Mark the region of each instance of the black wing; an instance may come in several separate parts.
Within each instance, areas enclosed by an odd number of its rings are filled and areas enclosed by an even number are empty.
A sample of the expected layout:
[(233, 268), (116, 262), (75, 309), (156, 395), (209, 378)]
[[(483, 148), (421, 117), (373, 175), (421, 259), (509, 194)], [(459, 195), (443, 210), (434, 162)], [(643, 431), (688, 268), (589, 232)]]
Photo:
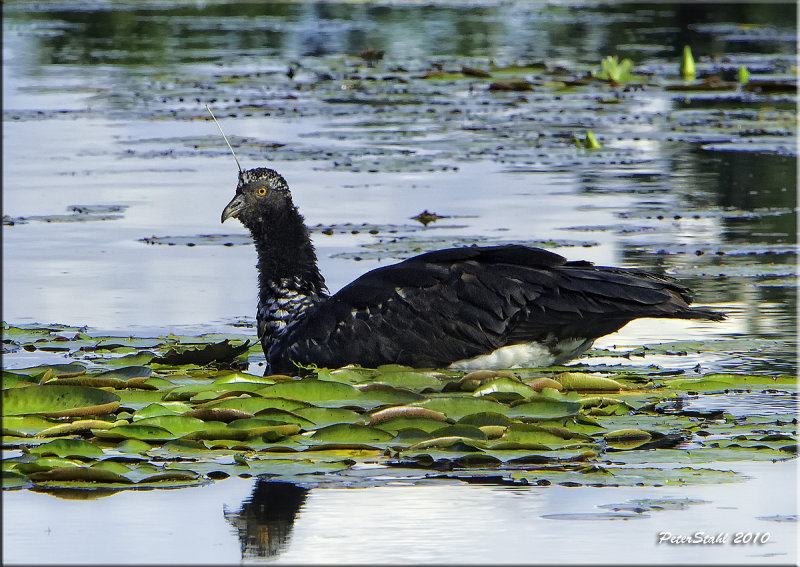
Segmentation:
[(392, 362), (419, 367), (445, 367), (453, 362), (491, 352), (503, 345), (568, 338), (595, 338), (617, 330), (635, 317), (720, 318), (716, 313), (689, 309), (687, 290), (668, 278), (634, 270), (597, 267), (587, 262), (568, 262), (559, 255), (537, 248), (508, 246), (447, 249), (417, 256), (402, 262), (368, 272), (310, 311), (288, 330), (268, 353), (272, 370), (292, 368), (290, 360), (333, 368), (355, 363), (369, 368)]

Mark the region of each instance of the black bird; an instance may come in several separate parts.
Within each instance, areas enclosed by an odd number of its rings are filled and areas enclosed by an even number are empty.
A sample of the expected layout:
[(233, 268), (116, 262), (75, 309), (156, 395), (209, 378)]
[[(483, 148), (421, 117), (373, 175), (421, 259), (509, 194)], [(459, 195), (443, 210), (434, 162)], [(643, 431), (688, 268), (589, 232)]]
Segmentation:
[(620, 329), (631, 320), (643, 317), (722, 320), (722, 313), (689, 307), (690, 291), (671, 278), (639, 270), (597, 266), (585, 261), (571, 261), (546, 250), (518, 245), (453, 248), (427, 253), (366, 273), (333, 295), (328, 294), (303, 217), (293, 203), (285, 178), (272, 169), (258, 168), (240, 172), (236, 194), (222, 212), (222, 221), (237, 217), (252, 234), (258, 255), (259, 297), (257, 316), (258, 332), (270, 373), (291, 373), (298, 364), (334, 368), (354, 363), (368, 368), (390, 363), (419, 367), (474, 369), (559, 365), (580, 355), (600, 337)]

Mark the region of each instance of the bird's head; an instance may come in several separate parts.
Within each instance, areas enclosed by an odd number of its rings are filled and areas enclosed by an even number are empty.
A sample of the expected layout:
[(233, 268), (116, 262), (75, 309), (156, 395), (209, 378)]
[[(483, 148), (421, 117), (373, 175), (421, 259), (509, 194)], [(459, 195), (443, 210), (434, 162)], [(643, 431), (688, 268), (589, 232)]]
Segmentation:
[(239, 180), (235, 195), (222, 212), (221, 221), (223, 222), (229, 218), (237, 218), (248, 228), (252, 228), (261, 220), (266, 220), (275, 214), (285, 211), (287, 204), (291, 209), (292, 205), (288, 185), (282, 176), (274, 170), (266, 168), (256, 168), (239, 172)]

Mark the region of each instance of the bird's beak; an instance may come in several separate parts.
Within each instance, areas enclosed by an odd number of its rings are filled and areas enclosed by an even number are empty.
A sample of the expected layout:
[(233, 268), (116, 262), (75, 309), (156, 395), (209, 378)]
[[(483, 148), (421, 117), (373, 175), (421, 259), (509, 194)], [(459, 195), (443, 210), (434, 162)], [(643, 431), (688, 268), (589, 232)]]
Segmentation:
[(236, 218), (239, 213), (245, 208), (245, 202), (241, 194), (237, 194), (229, 203), (225, 208), (222, 213), (221, 218), (221, 222), (224, 223), (227, 219), (232, 217)]

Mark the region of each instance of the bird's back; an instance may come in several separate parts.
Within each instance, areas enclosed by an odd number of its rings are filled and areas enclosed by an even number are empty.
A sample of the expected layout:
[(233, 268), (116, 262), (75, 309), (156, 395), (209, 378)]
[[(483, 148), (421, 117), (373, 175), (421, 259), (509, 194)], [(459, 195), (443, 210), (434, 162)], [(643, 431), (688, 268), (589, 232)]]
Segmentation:
[(514, 245), (447, 249), (416, 256), (405, 261), (368, 272), (326, 300), (320, 301), (272, 342), (267, 354), (271, 372), (294, 370), (294, 362), (333, 368), (355, 363), (369, 368), (392, 362), (417, 367), (443, 367), (484, 356), (512, 345), (528, 345), (546, 355), (541, 361), (559, 364), (590, 347), (595, 338), (614, 332), (635, 318), (652, 317), (721, 319), (721, 314), (690, 308), (688, 290), (670, 278), (636, 270), (598, 267), (586, 262), (567, 262), (562, 256), (540, 249)]

